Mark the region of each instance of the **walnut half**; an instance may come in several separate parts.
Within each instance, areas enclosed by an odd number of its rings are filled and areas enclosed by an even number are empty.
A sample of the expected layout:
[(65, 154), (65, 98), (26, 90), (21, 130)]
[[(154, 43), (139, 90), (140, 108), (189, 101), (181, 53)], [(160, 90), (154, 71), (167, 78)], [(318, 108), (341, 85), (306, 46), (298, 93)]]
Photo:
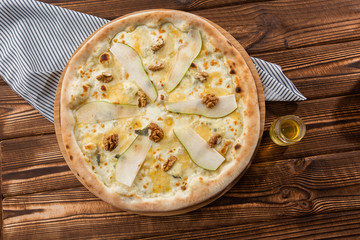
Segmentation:
[(138, 97), (139, 95), (138, 102), (138, 107), (145, 107), (147, 103), (146, 94), (141, 90), (140, 89), (137, 93)]
[(150, 123), (149, 128), (151, 131), (151, 133), (149, 137), (151, 141), (158, 142), (163, 139), (164, 135), (164, 133), (162, 129), (156, 124), (154, 123)]
[(158, 38), (155, 42), (151, 47), (151, 50), (156, 51), (157, 51), (163, 47), (165, 43), (163, 39), (162, 38)]
[(103, 74), (97, 76), (96, 79), (101, 82), (107, 83), (112, 81), (113, 79), (113, 78), (112, 74), (105, 72), (101, 73)]
[(195, 78), (195, 79), (203, 83), (204, 82), (206, 81), (209, 75), (207, 74), (209, 73), (203, 72), (197, 72), (197, 74), (196, 72), (194, 76)]
[(118, 134), (113, 134), (109, 136), (104, 136), (103, 140), (104, 148), (107, 151), (113, 151), (118, 145), (119, 139)]
[(221, 135), (219, 134), (217, 134), (213, 136), (209, 139), (208, 144), (212, 149), (215, 145), (220, 143), (222, 139)]
[(162, 169), (166, 172), (171, 169), (171, 168), (175, 163), (177, 160), (178, 159), (174, 156), (172, 154), (164, 164)]
[(162, 63), (155, 63), (157, 64), (149, 65), (148, 68), (149, 70), (154, 71), (159, 71), (163, 69), (164, 68), (164, 64)]
[(218, 103), (219, 99), (218, 97), (217, 97), (213, 94), (208, 94), (203, 97), (201, 102), (206, 105), (207, 108), (212, 108)]

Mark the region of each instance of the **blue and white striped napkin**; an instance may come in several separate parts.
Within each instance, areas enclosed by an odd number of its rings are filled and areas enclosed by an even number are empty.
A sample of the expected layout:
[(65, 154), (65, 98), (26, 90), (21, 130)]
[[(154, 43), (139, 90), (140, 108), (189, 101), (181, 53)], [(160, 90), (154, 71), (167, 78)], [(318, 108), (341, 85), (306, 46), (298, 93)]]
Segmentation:
[[(90, 15), (58, 7), (33, 0), (0, 0), (0, 74), (13, 90), (20, 95), (51, 122), (53, 122), (53, 107), (57, 85), (63, 69), (74, 51), (91, 33), (109, 21)], [(256, 58), (252, 58), (263, 84), (264, 93), (266, 101), (298, 101), (306, 99), (296, 88), (292, 82), (283, 74), (280, 66)]]

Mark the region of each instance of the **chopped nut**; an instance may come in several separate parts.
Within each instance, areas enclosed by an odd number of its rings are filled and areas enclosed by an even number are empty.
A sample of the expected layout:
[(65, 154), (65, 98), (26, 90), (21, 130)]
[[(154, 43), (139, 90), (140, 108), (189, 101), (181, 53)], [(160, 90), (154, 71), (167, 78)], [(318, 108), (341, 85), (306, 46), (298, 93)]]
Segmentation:
[(107, 83), (112, 81), (113, 79), (113, 78), (112, 74), (105, 72), (101, 73), (103, 74), (97, 76), (96, 79), (101, 82)]
[(107, 78), (112, 77), (112, 74), (105, 72), (103, 72), (102, 75)]
[(146, 94), (141, 90), (140, 89), (137, 93), (138, 97), (139, 95), (138, 102), (138, 107), (145, 107), (147, 103)]
[(152, 71), (158, 71), (163, 69), (164, 68), (164, 64), (162, 63), (156, 63), (158, 64), (150, 65), (149, 64), (148, 69)]
[(195, 79), (203, 83), (204, 82), (206, 81), (209, 75), (207, 74), (209, 73), (207, 73), (203, 71), (204, 72), (199, 72), (195, 73), (194, 78), (195, 76)]
[(158, 38), (155, 42), (151, 47), (151, 48), (153, 51), (157, 51), (163, 47), (165, 43), (163, 39), (162, 38)]
[(104, 136), (103, 141), (104, 147), (106, 151), (112, 151), (117, 147), (119, 140), (118, 134), (113, 134), (109, 136)]
[(164, 133), (162, 129), (156, 124), (154, 123), (150, 123), (149, 128), (151, 131), (151, 133), (149, 137), (150, 139), (151, 140), (155, 142), (159, 142), (164, 137)]
[(165, 97), (163, 96), (165, 95), (160, 95), (160, 99), (163, 101)]
[(212, 149), (215, 145), (220, 143), (222, 138), (220, 134), (217, 134), (213, 136), (209, 139), (208, 144)]
[(162, 169), (166, 172), (171, 169), (172, 165), (173, 166), (177, 159), (175, 156), (171, 155), (168, 159), (164, 164)]
[(202, 103), (206, 105), (207, 108), (212, 108), (218, 103), (219, 99), (218, 97), (217, 97), (213, 94), (209, 94), (205, 95), (202, 99)]

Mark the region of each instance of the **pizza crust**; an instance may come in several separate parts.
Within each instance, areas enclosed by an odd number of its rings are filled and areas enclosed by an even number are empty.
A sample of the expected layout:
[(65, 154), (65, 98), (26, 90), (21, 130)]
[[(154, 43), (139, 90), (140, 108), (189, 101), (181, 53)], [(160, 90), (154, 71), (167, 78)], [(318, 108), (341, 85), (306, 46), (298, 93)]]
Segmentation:
[[(257, 145), (260, 128), (260, 118), (257, 91), (253, 77), (245, 61), (241, 55), (229, 41), (213, 26), (205, 20), (195, 15), (181, 11), (169, 10), (150, 10), (129, 15), (113, 20), (91, 35), (76, 51), (68, 63), (63, 74), (63, 79), (61, 95), (61, 131), (66, 152), (70, 161), (69, 166), (83, 185), (100, 198), (114, 206), (128, 211), (146, 214), (174, 211), (198, 205), (220, 193), (242, 173), (248, 165)], [(231, 63), (231, 71), (235, 76), (236, 87), (239, 87), (238, 95), (242, 98), (244, 107), (243, 116), (243, 133), (234, 143), (231, 150), (235, 161), (225, 166), (220, 174), (216, 178), (189, 191), (183, 192), (178, 191), (175, 195), (168, 197), (144, 198), (137, 196), (123, 196), (106, 187), (97, 177), (86, 162), (74, 136), (75, 121), (73, 115), (67, 92), (71, 87), (71, 81), (78, 65), (83, 63), (90, 54), (92, 54), (98, 42), (106, 41), (110, 42), (112, 37), (117, 33), (131, 26), (135, 26), (144, 24), (157, 25), (166, 22), (171, 22), (183, 31), (187, 30), (190, 26), (194, 26), (207, 34), (212, 43), (218, 48)], [(242, 73), (237, 75), (238, 71)]]

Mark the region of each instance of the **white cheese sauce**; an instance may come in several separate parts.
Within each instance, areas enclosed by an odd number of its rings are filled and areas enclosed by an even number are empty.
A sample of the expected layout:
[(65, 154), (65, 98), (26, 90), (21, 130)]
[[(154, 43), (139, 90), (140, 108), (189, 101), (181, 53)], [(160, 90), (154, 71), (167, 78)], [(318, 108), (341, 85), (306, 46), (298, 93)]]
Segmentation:
[[(222, 169), (232, 158), (229, 150), (233, 141), (242, 134), (242, 103), (240, 99), (238, 109), (227, 117), (212, 119), (195, 115), (186, 115), (167, 112), (164, 106), (164, 101), (180, 101), (200, 98), (208, 93), (213, 93), (218, 96), (234, 94), (234, 82), (225, 58), (208, 40), (206, 36), (202, 34), (203, 45), (200, 53), (177, 88), (169, 94), (164, 89), (164, 84), (169, 77), (178, 49), (183, 43), (186, 33), (181, 31), (172, 24), (168, 23), (156, 28), (142, 25), (137, 27), (131, 31), (124, 31), (117, 34), (112, 40), (112, 44), (125, 43), (135, 49), (142, 59), (145, 70), (154, 84), (158, 92), (158, 97), (155, 103), (149, 103), (142, 110), (139, 116), (92, 124), (82, 124), (78, 123), (75, 129), (75, 135), (79, 145), (94, 172), (106, 186), (123, 195), (131, 195), (135, 194), (147, 197), (168, 196), (173, 195), (178, 191), (185, 191), (218, 175)], [(110, 43), (106, 46), (100, 45), (84, 66), (79, 67), (78, 71), (74, 77), (72, 87), (68, 92), (75, 111), (81, 104), (94, 101), (105, 101), (124, 104), (137, 104), (137, 93), (139, 88), (115, 57), (109, 52)], [(131, 187), (126, 186), (116, 181), (115, 172), (115, 166), (119, 157), (130, 145), (136, 136), (135, 130), (148, 126), (152, 122), (158, 124), (165, 134), (164, 138), (158, 143), (154, 142), (148, 154)], [(173, 127), (190, 126), (203, 138), (207, 141), (215, 134), (222, 134), (222, 142), (214, 148), (226, 157), (225, 162), (215, 171), (209, 171), (197, 166), (190, 158), (186, 151), (173, 134)], [(105, 151), (102, 138), (115, 133), (119, 135), (119, 144), (113, 151)], [(162, 166), (171, 155), (176, 156), (177, 160), (172, 168), (166, 172), (162, 171)], [(104, 72), (109, 73), (114, 77), (110, 83), (104, 83), (99, 81), (95, 78)], [(204, 72), (208, 73), (208, 78), (203, 84), (193, 77), (198, 72)], [(157, 51), (150, 50), (158, 38), (163, 38), (165, 45)], [(164, 69), (157, 71), (151, 71), (147, 68), (153, 64), (164, 63)], [(100, 63), (99, 59), (104, 52), (110, 56), (109, 61)]]

